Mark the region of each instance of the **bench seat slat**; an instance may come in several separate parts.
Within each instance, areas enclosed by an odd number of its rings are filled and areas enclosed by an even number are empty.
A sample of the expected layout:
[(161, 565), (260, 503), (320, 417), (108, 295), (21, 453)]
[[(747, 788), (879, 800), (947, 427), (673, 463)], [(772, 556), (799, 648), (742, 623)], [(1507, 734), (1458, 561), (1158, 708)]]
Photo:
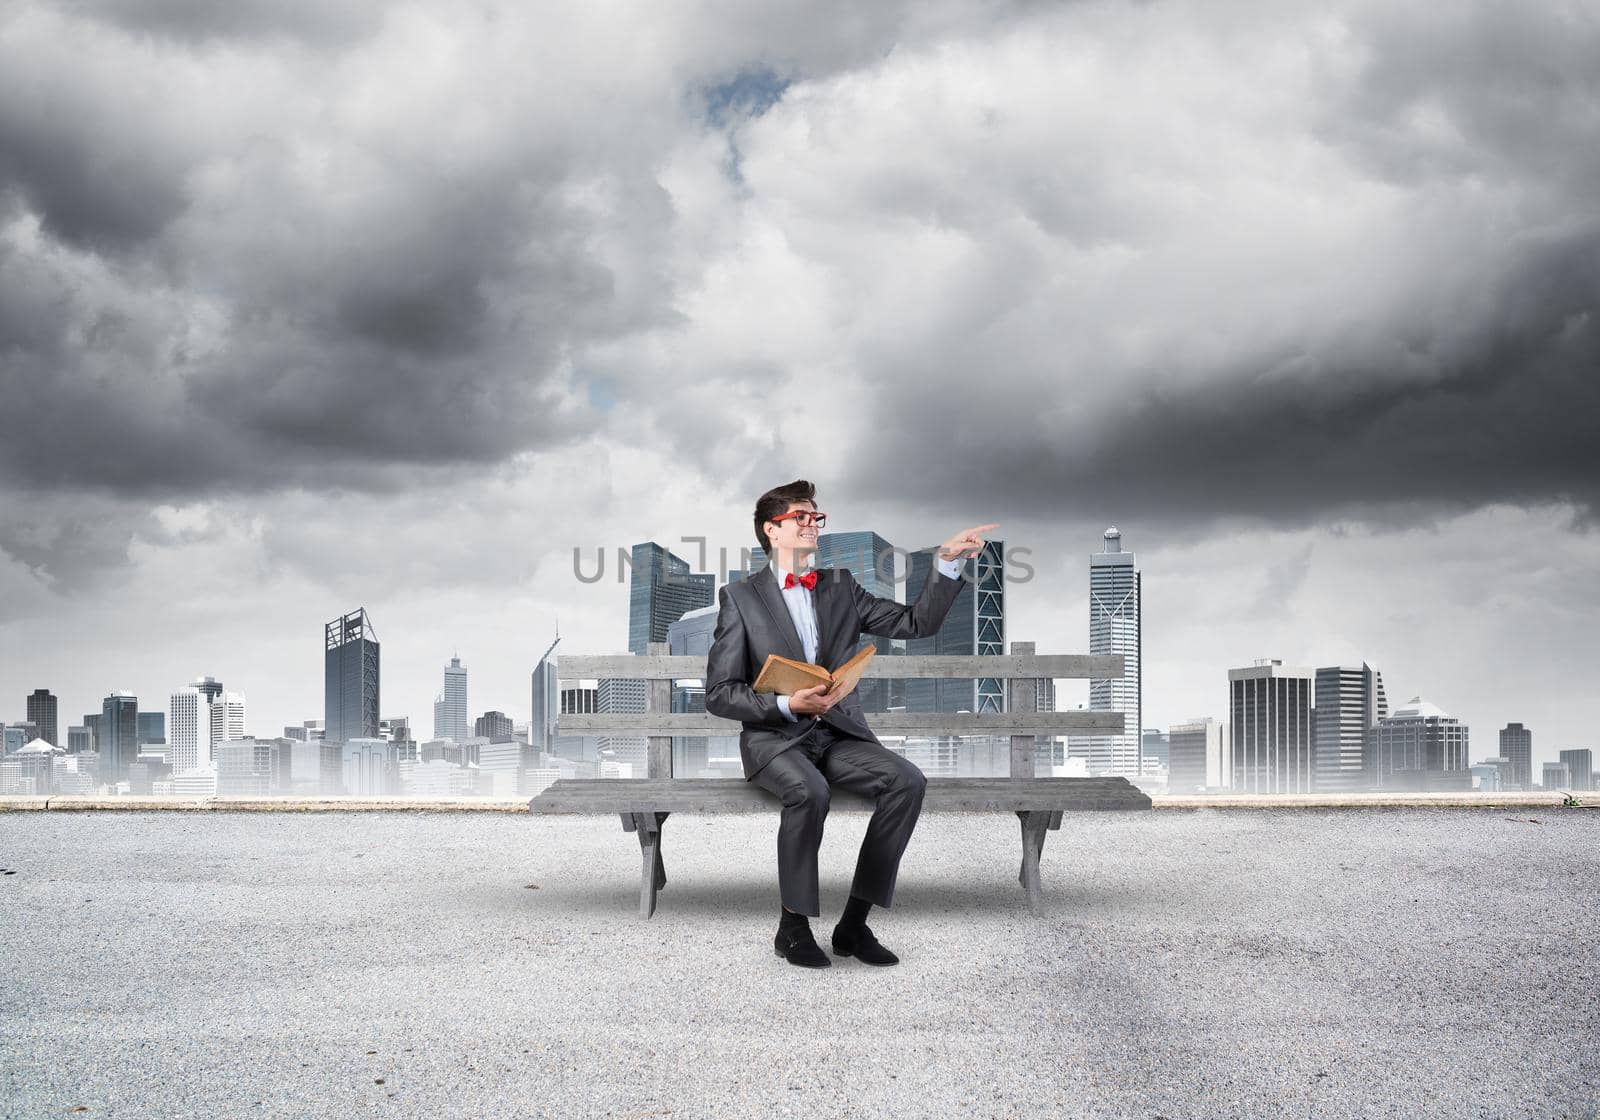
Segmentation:
[[(530, 801), (530, 812), (544, 814), (597, 814), (662, 812), (743, 813), (778, 811), (781, 803), (768, 791), (739, 779), (560, 779)], [(1043, 778), (1014, 781), (1008, 778), (935, 778), (928, 781), (922, 810), (935, 812), (1036, 811), (1118, 811), (1150, 809), (1151, 799), (1123, 777), (1105, 778)], [(847, 811), (871, 811), (873, 800), (835, 789), (830, 798), (830, 807)]]

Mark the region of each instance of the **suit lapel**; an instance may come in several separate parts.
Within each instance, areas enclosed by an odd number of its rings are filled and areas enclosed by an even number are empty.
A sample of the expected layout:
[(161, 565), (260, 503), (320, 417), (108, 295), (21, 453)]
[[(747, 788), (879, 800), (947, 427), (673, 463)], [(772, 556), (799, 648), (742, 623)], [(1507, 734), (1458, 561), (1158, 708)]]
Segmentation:
[[(804, 660), (803, 645), (778, 586), (770, 564), (750, 579), (758, 598), (766, 609), (778, 634), (783, 638), (788, 650), (787, 656), (795, 660)], [(761, 667), (757, 666), (755, 670), (759, 673)]]

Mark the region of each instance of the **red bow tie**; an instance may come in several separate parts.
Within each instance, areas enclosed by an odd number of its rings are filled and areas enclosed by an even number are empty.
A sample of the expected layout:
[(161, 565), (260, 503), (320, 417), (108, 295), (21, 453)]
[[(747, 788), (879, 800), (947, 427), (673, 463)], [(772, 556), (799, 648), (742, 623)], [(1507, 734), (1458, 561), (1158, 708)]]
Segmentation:
[(813, 570), (797, 578), (793, 573), (787, 573), (783, 587), (786, 590), (797, 585), (802, 585), (809, 590), (814, 588), (818, 579), (818, 572)]

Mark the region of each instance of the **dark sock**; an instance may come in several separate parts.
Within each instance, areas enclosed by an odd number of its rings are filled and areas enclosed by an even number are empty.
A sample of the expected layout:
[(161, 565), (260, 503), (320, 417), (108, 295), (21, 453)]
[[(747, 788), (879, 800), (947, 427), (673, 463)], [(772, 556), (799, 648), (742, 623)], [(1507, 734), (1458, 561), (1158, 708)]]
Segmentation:
[(848, 900), (839, 925), (848, 929), (858, 929), (865, 925), (865, 920), (872, 904), (852, 894)]
[(799, 928), (809, 929), (808, 917), (804, 914), (797, 913), (782, 907), (780, 919), (780, 930), (785, 930)]

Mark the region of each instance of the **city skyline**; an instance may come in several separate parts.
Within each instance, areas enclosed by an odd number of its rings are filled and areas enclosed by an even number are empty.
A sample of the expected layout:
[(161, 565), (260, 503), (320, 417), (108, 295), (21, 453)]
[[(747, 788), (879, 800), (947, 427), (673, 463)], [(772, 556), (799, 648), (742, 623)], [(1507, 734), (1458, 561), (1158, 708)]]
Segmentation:
[[(905, 597), (905, 589), (909, 588), (914, 596), (917, 577), (917, 559), (927, 559), (925, 554), (898, 550), (881, 536), (871, 531), (864, 533), (825, 534), (819, 541), (819, 558), (826, 562), (850, 563), (859, 566), (873, 562), (870, 558), (876, 556), (879, 569), (872, 575), (882, 583), (881, 592)], [(641, 591), (641, 586), (650, 587), (658, 584), (663, 577), (663, 558), (670, 560), (676, 573), (682, 578), (695, 566), (654, 541), (634, 545), (628, 552), (634, 557), (647, 556), (651, 561), (641, 567), (626, 565), (622, 568), (628, 579), (628, 613), (631, 618), (630, 629), (637, 631), (640, 617), (651, 617), (657, 610), (652, 606), (654, 593)], [(203, 692), (207, 701), (226, 705), (213, 710), (212, 721), (215, 742), (245, 734), (265, 738), (276, 737), (283, 728), (258, 728), (243, 722), (243, 696), (230, 691), (224, 694), (223, 685), (214, 677), (204, 676), (171, 693), (175, 711), (181, 693)], [(443, 698), (447, 693), (454, 698), (449, 706), (454, 720), (457, 708), (465, 713), (463, 731), (455, 737), (458, 741), (467, 738), (471, 725), (486, 716), (498, 717), (500, 726), (526, 722), (515, 717), (517, 710), (512, 707), (513, 717), (498, 709), (485, 709), (481, 716), (466, 710), (466, 669), (456, 653), (445, 667), (446, 692), (436, 695), (434, 704), (435, 738), (439, 737), (438, 724)], [(325, 625), (326, 666), (330, 682), (338, 659), (336, 652), (339, 644), (354, 641), (372, 646), (367, 655), (369, 662), (375, 658), (374, 626), (365, 609), (361, 609)], [(1363, 672), (1376, 681), (1377, 700), (1367, 699), (1367, 714), (1359, 720), (1373, 725), (1387, 709), (1382, 697), (1384, 691), (1381, 677), (1366, 663), (1359, 670), (1321, 668), (1313, 674), (1320, 683), (1311, 691), (1319, 696), (1328, 683), (1321, 678), (1330, 673), (1354, 674), (1356, 680)], [(1120, 555), (1127, 560), (1133, 581), (1122, 591), (1140, 596), (1138, 570), (1132, 567), (1132, 553), (1121, 552), (1121, 534), (1114, 526), (1103, 533), (1102, 548), (1091, 555), (1090, 573), (1096, 572), (1095, 562)], [(1312, 727), (1309, 740), (1296, 746), (1296, 768), (1309, 767), (1308, 774), (1314, 774), (1328, 763), (1317, 751), (1317, 740), (1321, 732)], [(38, 688), (29, 693), (26, 699), (30, 712), (54, 711), (59, 705), (59, 697), (48, 689)], [(1227, 725), (1237, 710), (1238, 700), (1235, 696), (1224, 706), (1221, 715), (1209, 712), (1184, 719), (1174, 720), (1165, 727), (1186, 725), (1192, 718), (1218, 720)], [(1532, 768), (1537, 772), (1542, 761), (1555, 762), (1588, 748), (1557, 746), (1548, 753), (1556, 757), (1546, 759), (1535, 749)], [(995, 555), (986, 561), (997, 574), (1005, 568), (1004, 541), (991, 541)], [(703, 597), (704, 587), (699, 576), (690, 576), (679, 585), (668, 582), (668, 590), (681, 585), (696, 598)], [(1324, 787), (1326, 782), (1315, 782), (1307, 775), (1299, 775), (1283, 791), (1292, 792), (1315, 785)], [(1255, 756), (1244, 749), (1251, 742), (1247, 734), (1241, 741), (1241, 750), (1233, 759), (1241, 775), (1246, 760)], [(140, 739), (144, 733), (144, 718), (159, 718), (160, 712), (139, 713), (136, 705), (132, 710), (138, 717)], [(117, 696), (137, 696), (125, 690), (118, 690), (107, 695), (101, 704), (108, 710)], [(1476, 755), (1468, 759), (1469, 764), (1495, 757), (1489, 749), (1480, 746)], [(1246, 670), (1231, 668), (1226, 672), (1230, 681), (1256, 674)], [(1319, 724), (1331, 718), (1348, 719), (1348, 715), (1332, 716), (1326, 708), (1314, 713)], [(120, 758), (120, 752), (113, 760), (112, 769), (125, 773), (129, 758)], [(1257, 658), (1252, 661), (1255, 666), (1282, 664), (1277, 659)], [(380, 717), (385, 728), (391, 718), (410, 719), (409, 712)], [(1032, 574), (1031, 563), (1021, 561), (1022, 572), (1031, 580)], [(1090, 626), (1092, 647), (1098, 623), (1091, 615)], [(646, 582), (642, 585), (632, 578), (635, 572), (643, 574)], [(1348, 756), (1352, 748), (1346, 743), (1340, 753)], [(1093, 772), (1112, 772), (1101, 765)], [(59, 745), (66, 746), (66, 736), (63, 732)], [(324, 702), (331, 705), (334, 698), (330, 693)], [(1329, 691), (1332, 696), (1340, 686), (1335, 684)], [(1343, 788), (1349, 786), (1346, 779), (1336, 788)], [(554, 648), (554, 642), (545, 651), (547, 656)], [(370, 737), (377, 738), (380, 732), (373, 730)], [(1505, 741), (1505, 732), (1501, 732), (1501, 746)], [(1265, 788), (1276, 788), (1276, 783), (1269, 783)], [(1089, 707), (1095, 702), (1091, 691)], [(1349, 766), (1351, 760), (1347, 756), (1344, 766)], [(1250, 785), (1260, 786), (1253, 778)], [(352, 661), (358, 670), (360, 662)], [(891, 573), (895, 579), (884, 578)], [(216, 726), (220, 715), (221, 727)], [(368, 704), (375, 698), (369, 695)]]
[(84, 713), (117, 688), (157, 697), (206, 672), (247, 690), (256, 726), (303, 722), (321, 711), (304, 635), (363, 603), (385, 639), (384, 707), (426, 729), (440, 661), (458, 649), (487, 708), (526, 713), (527, 676), (560, 621), (570, 651), (617, 650), (618, 585), (574, 579), (571, 554), (653, 541), (695, 560), (681, 537), (750, 548), (754, 498), (797, 476), (812, 479), (834, 530), (870, 531), (913, 551), (964, 525), (997, 522), (1008, 546), (1032, 549), (1039, 578), (1006, 581), (1008, 638), (1080, 652), (1087, 603), (1077, 559), (1113, 523), (1135, 543), (1144, 572), (1143, 723), (1158, 727), (1219, 710), (1219, 674), (1263, 656), (1302, 666), (1381, 664), (1394, 697), (1422, 694), (1481, 729), (1519, 721), (1537, 730), (1539, 754), (1588, 743), (1600, 660), (1600, 445), (1591, 437), (1600, 363), (1595, 23), (1580, 5), (1287, 3), (1222, 9), (1207, 19), (1169, 5), (879, 4), (851, 19), (798, 19), (780, 6), (642, 9), (599, 36), (588, 8), (374, 4), (331, 17), (314, 5), (255, 5), (233, 18), (197, 8), (14, 1), (0, 19), (0, 393), (12, 424), (0, 446), (0, 709), (11, 720), (37, 686)]

